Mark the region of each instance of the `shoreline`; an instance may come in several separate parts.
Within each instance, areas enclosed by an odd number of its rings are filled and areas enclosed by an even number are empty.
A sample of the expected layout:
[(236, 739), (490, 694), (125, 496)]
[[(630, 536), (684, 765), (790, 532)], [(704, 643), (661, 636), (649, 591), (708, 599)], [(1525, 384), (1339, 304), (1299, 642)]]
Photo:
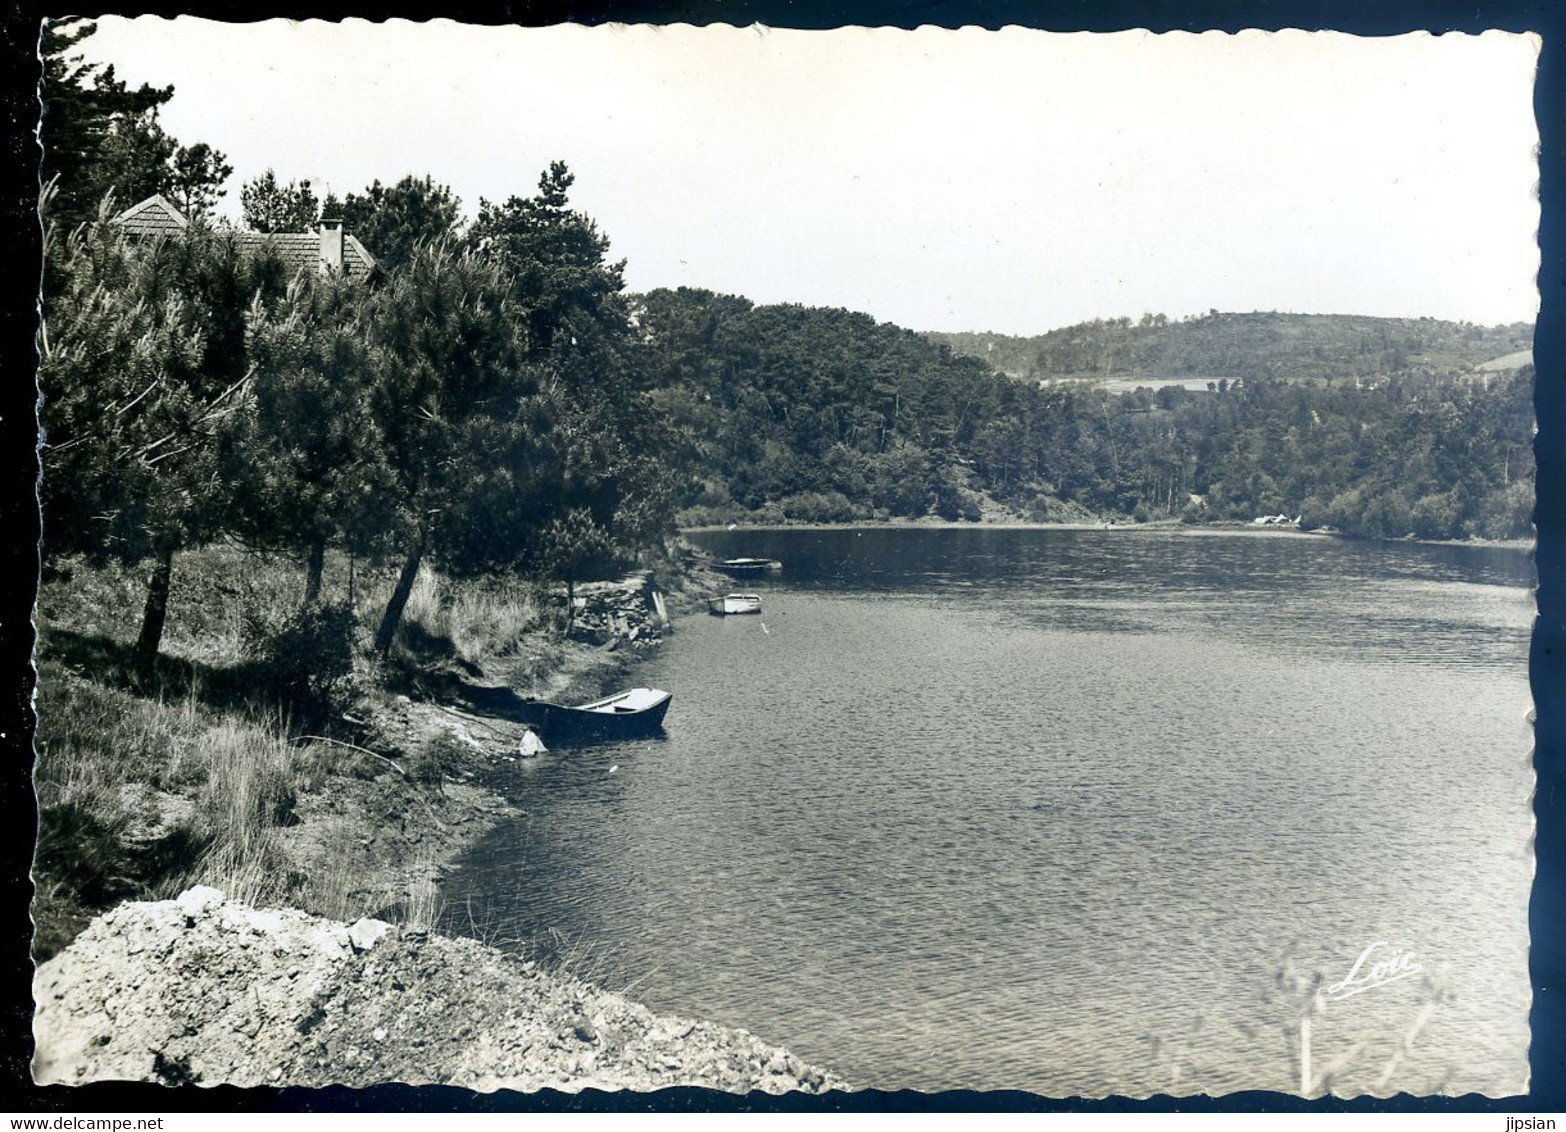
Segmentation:
[[(447, 701), (444, 690), (503, 688), (566, 701), (595, 698), (659, 646), (675, 617), (702, 608), (702, 591), (725, 583), (692, 558), (655, 581), (650, 573), (577, 587), (579, 618), (573, 636), (552, 643), (543, 667), (495, 663), (487, 673), (470, 664), (455, 678), (446, 664), (425, 663), (414, 674), (414, 695), (377, 688), (360, 701), (390, 759), (304, 787), (274, 844), (288, 866), (319, 880), (297, 898), (259, 902), (199, 882), (173, 899), (127, 899), (90, 915), (66, 945), (36, 963), (34, 1074), (41, 1081), (143, 1080), (169, 1084), (306, 1086), (441, 1082), (479, 1090), (712, 1088), (733, 1092), (821, 1092), (848, 1087), (835, 1076), (733, 1025), (664, 1016), (521, 950), (503, 951), (464, 935), (440, 933), (438, 886), (477, 840), (526, 809), (485, 782), (501, 762), (570, 756), (569, 748), (526, 755), (520, 745), (527, 723)], [(416, 753), (434, 736), (444, 737), (449, 755), (428, 787), (408, 777)], [(331, 899), (374, 910), (357, 918), (322, 914)], [(662, 593), (670, 621), (659, 620), (652, 593)], [(477, 975), (503, 994), (477, 994)]]
[[(296, 564), (218, 547), (191, 553), (175, 577), (171, 623), (154, 690), (139, 689), (127, 674), (128, 626), (135, 626), (142, 583), (135, 571), (71, 563), (43, 587), (36, 606), (39, 734), (35, 785), (45, 817), (35, 872), (49, 891), (35, 896), (33, 950), (41, 962), (69, 943), (93, 917), (126, 900), (153, 899), (199, 883), (263, 894), (270, 903), (341, 918), (380, 913), (401, 919), (428, 908), (432, 887), (476, 840), (521, 809), (484, 782), (498, 765), (536, 755), (523, 747), (527, 697), (573, 704), (599, 698), (669, 631), (652, 596), (661, 593), (670, 618), (696, 609), (728, 580), (704, 570), (697, 555), (681, 551), (655, 569), (579, 586), (571, 630), (559, 624), (564, 591), (517, 596), (466, 593), (432, 577), (425, 588), (416, 651), (402, 648), (389, 659), (359, 655), (352, 693), (313, 726), (291, 728), (252, 698), (253, 673), (243, 636), (247, 610), (263, 604), (294, 606), (303, 572)], [(240, 830), (248, 864), (202, 856), (215, 823)], [(55, 882), (85, 857), (99, 863), (112, 888), (66, 888)], [(364, 578), (355, 602), (358, 621), (366, 625), (385, 598)], [(327, 587), (343, 593), (347, 563), (332, 561)], [(227, 799), (254, 795), (261, 811), (233, 810)], [(50, 809), (73, 821), (51, 840)]]
[(1533, 550), (1537, 543), (1530, 539), (1479, 539), (1368, 538), (1324, 529), (1305, 530), (1289, 525), (1256, 525), (1239, 521), (1192, 524), (1176, 520), (1159, 520), (1148, 522), (1047, 522), (996, 519), (973, 521), (930, 519), (887, 519), (832, 523), (776, 522), (749, 524), (705, 524), (680, 527), (680, 535), (750, 531), (764, 532), (895, 529), (1027, 530), (1092, 531), (1126, 533), (1175, 533), (1192, 536), (1234, 536), (1329, 538), (1349, 542), (1372, 544), (1446, 546), (1494, 549)]
[[(512, 665), (496, 664), (488, 671), (455, 675), (436, 666), (428, 672), (429, 686), (424, 695), (390, 694), (376, 708), (375, 721), (404, 758), (432, 735), (450, 736), (451, 759), (440, 787), (442, 816), (431, 806), (408, 806), (400, 816), (399, 831), (404, 839), (429, 848), (421, 853), (361, 862), (362, 887), (413, 902), (422, 886), (435, 885), (455, 870), (464, 852), (503, 822), (526, 811), (485, 781), (501, 764), (525, 759), (569, 757), (569, 748), (524, 754), (522, 738), (535, 729), (529, 724), (462, 701), (462, 693), (504, 689), (554, 701), (589, 701), (607, 693), (610, 683), (629, 679), (639, 660), (660, 647), (663, 633), (674, 631), (674, 618), (702, 607), (695, 587), (719, 585), (697, 567), (666, 579), (674, 584), (660, 589), (650, 573), (638, 572), (618, 581), (586, 583), (576, 589), (583, 610), (576, 630), (594, 639), (568, 637), (554, 644), (555, 662), (519, 681)], [(325, 805), (336, 810), (340, 831), (369, 847), (386, 838), (374, 805), (344, 806), (341, 798), (328, 798)], [(670, 623), (660, 626), (651, 596), (654, 591), (664, 594)], [(308, 828), (310, 814), (303, 814), (300, 829)], [(385, 906), (393, 909), (399, 901), (389, 898)], [(626, 617), (627, 607), (640, 611)]]

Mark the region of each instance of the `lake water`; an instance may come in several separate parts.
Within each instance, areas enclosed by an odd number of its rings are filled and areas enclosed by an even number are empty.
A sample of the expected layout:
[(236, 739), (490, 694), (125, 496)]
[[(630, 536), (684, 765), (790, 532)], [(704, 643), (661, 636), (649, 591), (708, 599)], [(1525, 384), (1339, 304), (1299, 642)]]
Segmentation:
[(1339, 982), (1370, 943), (1410, 954), (1422, 973), (1321, 1005), (1312, 1018), (1312, 1074), (1338, 1092), (1519, 1092), (1527, 1085), (1527, 904), (1533, 866), (1527, 649), (1532, 617), (1531, 562), (1522, 551), (1352, 542), (1278, 535), (992, 529), (880, 529), (705, 533), (696, 540), (717, 554), (777, 557), (784, 571), (734, 588), (762, 594), (762, 617), (687, 617), (635, 680), (674, 691), (665, 737), (508, 763), (495, 780), (527, 813), (482, 842), (444, 889), (450, 928), (547, 949), (657, 1010), (742, 1026), (866, 1087), (1020, 1089), (1061, 1096), (1299, 1089), (1299, 1022), (1316, 989)]

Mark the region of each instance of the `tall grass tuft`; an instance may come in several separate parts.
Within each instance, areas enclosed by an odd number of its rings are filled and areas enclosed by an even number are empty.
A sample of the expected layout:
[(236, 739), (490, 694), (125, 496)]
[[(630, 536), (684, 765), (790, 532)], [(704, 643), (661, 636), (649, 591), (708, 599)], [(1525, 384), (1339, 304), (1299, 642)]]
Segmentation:
[(197, 800), (196, 819), (210, 834), (209, 846), (187, 875), (176, 882), (177, 886), (200, 882), (220, 889), (230, 896), (254, 902), (274, 893), (274, 878), (280, 873), (275, 828), (292, 820), (292, 808), (297, 800), (295, 790), (297, 752), (279, 738), (233, 720), (224, 720), (204, 737), (203, 746), (208, 768), (207, 781)]
[(526, 635), (540, 626), (544, 607), (537, 585), (510, 576), (473, 581), (454, 587), (448, 607), (449, 634), (460, 656), (476, 665), (493, 658), (510, 658), (521, 652)]
[(203, 708), (194, 689), (172, 702), (141, 698), (126, 690), (94, 684), (47, 660), (40, 664), (39, 726), (34, 780), (40, 812), (40, 837), (34, 864), (36, 951), (42, 958), (64, 946), (91, 916), (122, 899), (167, 896), (198, 880), (237, 896), (260, 897), (278, 895), (282, 870), (277, 868), (275, 830), (290, 821), (303, 755), (287, 744), (281, 719), (269, 725)]
[(34, 781), (40, 814), (39, 837), (34, 860), (36, 951), (43, 958), (65, 944), (99, 908), (146, 891), (145, 848), (160, 827), (159, 793), (200, 779), (200, 771), (185, 757), (198, 732), (183, 711), (84, 681), (50, 660), (40, 662), (39, 723)]
[(420, 568), (404, 610), (404, 621), (420, 626), (430, 635), (443, 638), (448, 636), (441, 580), (428, 565), (424, 564)]
[(323, 858), (321, 867), (312, 870), (309, 880), (309, 896), (305, 906), (308, 911), (332, 919), (350, 922), (372, 913), (375, 898), (365, 887), (362, 869), (349, 844), (345, 842)]
[(454, 652), (443, 593), (444, 582), (427, 564), (421, 567), (411, 590), (394, 638), (394, 651), (406, 658), (449, 656)]
[(446, 652), (474, 665), (521, 655), (531, 635), (545, 626), (551, 605), (543, 599), (536, 583), (513, 576), (476, 579), (448, 580), (424, 565), (415, 580), (398, 630), (397, 645), (414, 655)]
[(444, 902), (440, 895), (438, 885), (427, 875), (421, 875), (411, 883), (402, 921), (409, 927), (424, 930), (433, 930), (440, 922), (444, 913)]

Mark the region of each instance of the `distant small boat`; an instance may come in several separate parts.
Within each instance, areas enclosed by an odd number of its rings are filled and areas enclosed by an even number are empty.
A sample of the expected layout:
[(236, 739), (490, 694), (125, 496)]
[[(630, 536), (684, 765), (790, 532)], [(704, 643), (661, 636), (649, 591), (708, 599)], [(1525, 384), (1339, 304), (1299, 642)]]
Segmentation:
[(761, 574), (780, 565), (772, 560), (744, 557), (729, 559), (716, 563), (715, 568), (721, 571), (732, 575), (749, 576)]
[(709, 613), (717, 615), (759, 614), (761, 610), (761, 598), (754, 594), (732, 593), (722, 597), (709, 599)]
[(542, 701), (534, 701), (529, 706), (538, 717), (538, 725), (551, 742), (563, 740), (619, 738), (656, 732), (661, 726), (673, 698), (670, 692), (650, 688), (634, 688), (592, 702), (576, 706), (559, 705)]

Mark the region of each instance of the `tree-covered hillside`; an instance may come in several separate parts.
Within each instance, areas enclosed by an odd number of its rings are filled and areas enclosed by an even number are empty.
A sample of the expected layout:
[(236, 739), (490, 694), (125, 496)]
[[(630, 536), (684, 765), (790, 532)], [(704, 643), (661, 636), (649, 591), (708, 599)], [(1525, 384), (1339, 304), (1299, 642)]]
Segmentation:
[[(977, 358), (957, 355), (940, 342), (848, 311), (754, 305), (743, 298), (685, 289), (644, 295), (637, 316), (657, 401), (682, 439), (682, 461), (700, 485), (687, 499), (686, 520), (849, 520), (874, 517), (978, 518), (987, 499), (1034, 519), (1102, 517), (1240, 519), (1286, 513), (1304, 525), (1384, 537), (1519, 537), (1527, 534), (1532, 501), (1531, 370), (1480, 377), (1406, 373), (1358, 383), (1352, 364), (1334, 365), (1325, 346), (1297, 356), (1280, 342), (1272, 345), (1273, 370), (1323, 381), (1293, 381), (1255, 373), (1212, 392), (1170, 388), (1115, 395), (1086, 383), (1045, 386), (1008, 380)], [(1471, 351), (1492, 357), (1506, 346), (1504, 333), (1484, 331)], [(1371, 322), (1391, 334), (1384, 320), (1341, 320), (1336, 326)]]
[(1098, 378), (1125, 377), (1270, 378), (1291, 381), (1443, 376), (1467, 372), (1483, 362), (1531, 347), (1533, 326), (1526, 323), (1489, 327), (1429, 319), (1403, 319), (1345, 315), (1305, 315), (1270, 313), (1214, 313), (1176, 321), (1161, 315), (1095, 320), (1028, 337), (981, 333), (932, 333), (927, 336), (963, 355), (976, 357), (1015, 377), (1036, 379), (1075, 377)]
[(648, 347), (651, 380), (680, 432), (701, 487), (692, 504), (718, 516), (736, 508), (805, 520), (846, 520), (878, 514), (896, 517), (977, 515), (977, 497), (966, 489), (962, 454), (972, 449), (982, 428), (1002, 413), (1013, 384), (978, 360), (959, 356), (915, 333), (858, 313), (793, 305), (757, 306), (745, 298), (683, 288), (645, 294), (637, 316)]
[(1329, 528), (1369, 537), (1514, 538), (1528, 535), (1533, 499), (1531, 368), (1484, 381), (1441, 377), (1422, 382), (1401, 378), (1366, 387), (1259, 380), (1232, 385), (1222, 394), (1174, 388), (1114, 395), (1089, 387), (1020, 387), (1021, 417), (996, 423), (991, 447), (978, 449), (979, 468), (992, 491), (1017, 496), (1009, 477), (1015, 476), (1023, 495), (1038, 488), (1104, 513), (1147, 519), (1176, 516), (1195, 521), (1287, 514), (1306, 528)]

